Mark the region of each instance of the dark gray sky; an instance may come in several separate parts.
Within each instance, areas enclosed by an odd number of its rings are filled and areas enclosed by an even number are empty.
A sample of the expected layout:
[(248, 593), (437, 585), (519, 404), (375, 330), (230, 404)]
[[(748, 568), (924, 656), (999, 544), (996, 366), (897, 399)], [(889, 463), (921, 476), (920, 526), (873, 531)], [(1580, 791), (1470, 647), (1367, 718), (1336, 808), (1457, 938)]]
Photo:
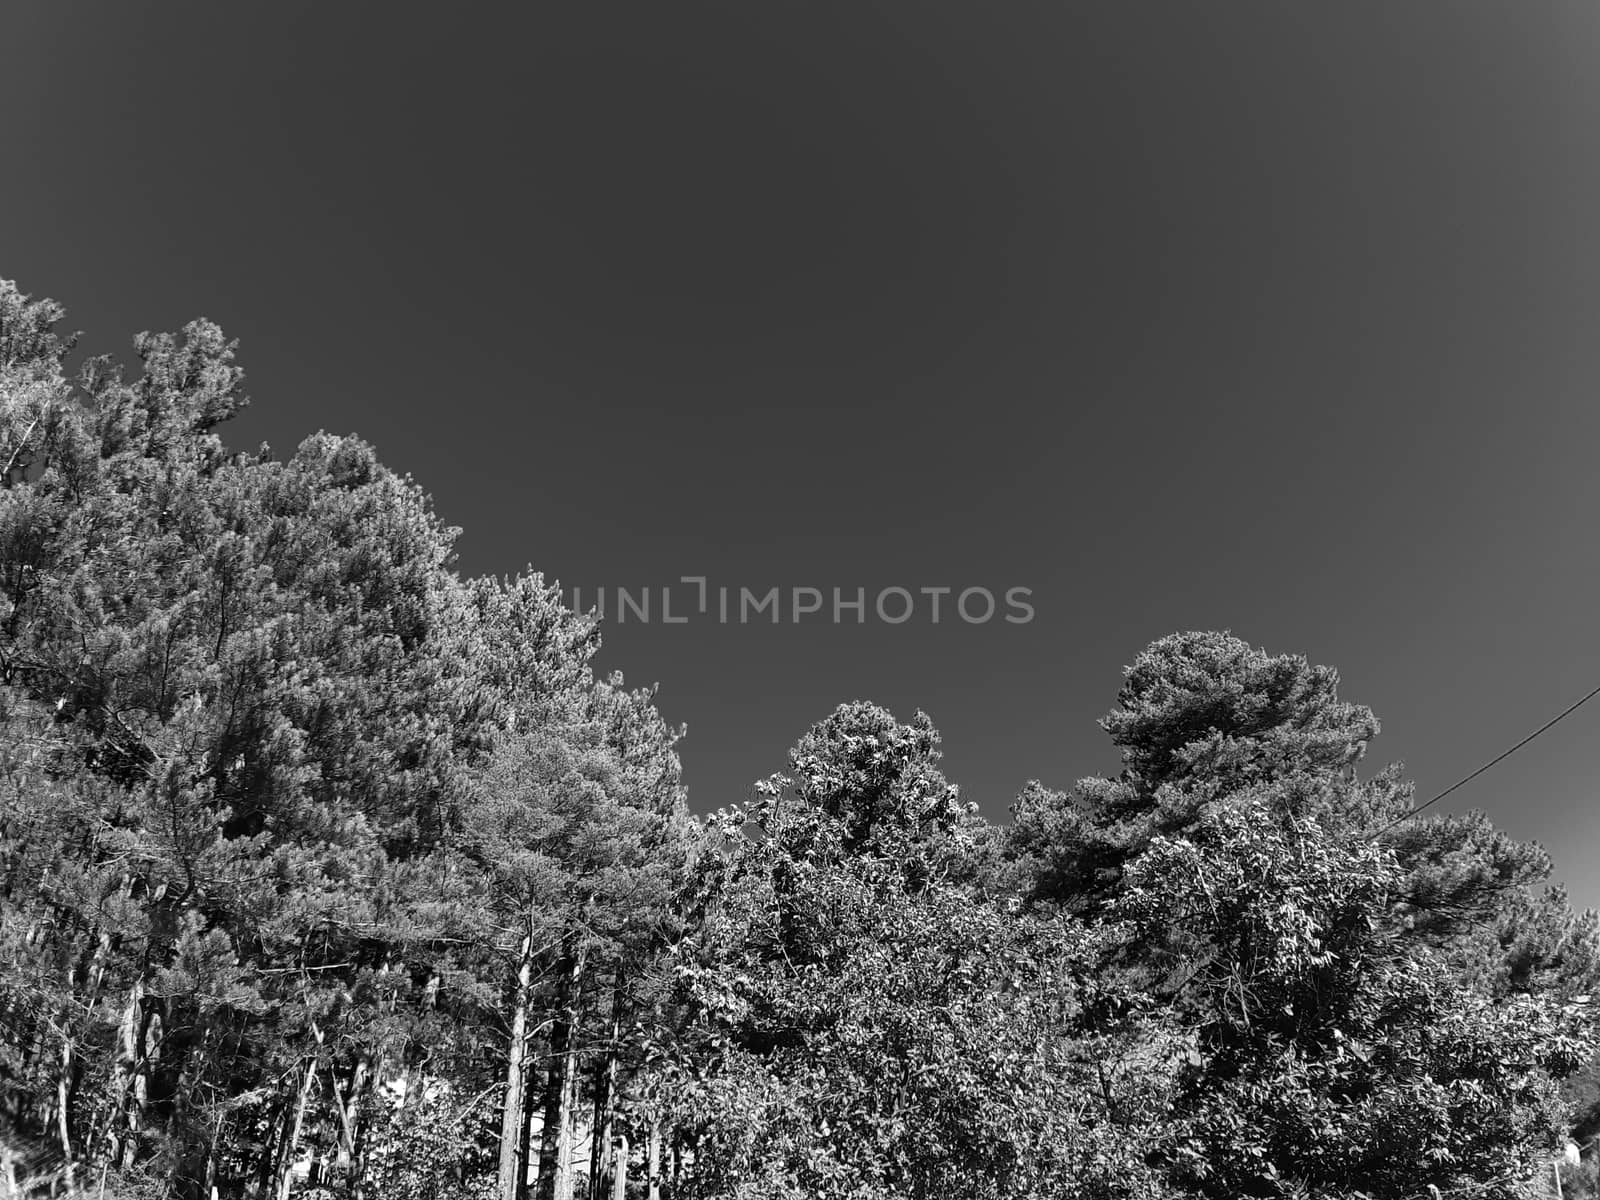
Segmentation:
[[(1341, 667), (1346, 697), (1373, 705), (1386, 724), (1373, 756), (1408, 761), (1423, 797), (1440, 790), (1600, 682), (1596, 633), (1600, 308), (1600, 5), (1572, 3), (796, 3), (503, 5), (9, 2), (0, 18), (0, 274), (63, 301), (95, 351), (206, 314), (239, 339), (255, 402), (232, 436), (288, 450), (315, 428), (361, 433), (461, 526), (464, 571), (540, 569), (571, 587), (660, 587), (692, 574), (732, 587), (1032, 587), (1032, 624), (612, 625), (603, 661), (661, 689), (668, 717), (690, 723), (685, 762), (697, 808), (740, 800), (810, 722), (854, 696), (929, 711), (945, 733), (948, 770), (997, 819), (1028, 777), (1062, 785), (1114, 763), (1094, 720), (1111, 705), (1123, 666), (1151, 639), (1179, 628), (1217, 628)], [(1580, 902), (1599, 903), (1596, 704), (1450, 798), (1550, 847)]]

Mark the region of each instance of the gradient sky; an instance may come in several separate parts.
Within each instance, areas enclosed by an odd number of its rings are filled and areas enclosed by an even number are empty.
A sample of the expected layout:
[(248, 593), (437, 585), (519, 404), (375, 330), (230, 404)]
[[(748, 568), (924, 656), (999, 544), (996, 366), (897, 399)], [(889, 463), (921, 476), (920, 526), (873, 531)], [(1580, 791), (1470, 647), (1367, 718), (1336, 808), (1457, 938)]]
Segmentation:
[[(232, 440), (288, 450), (316, 428), (359, 433), (432, 492), (471, 573), (540, 569), (570, 587), (661, 587), (689, 574), (734, 587), (1030, 586), (1032, 624), (611, 625), (602, 657), (691, 727), (683, 750), (693, 803), (703, 811), (743, 798), (809, 724), (849, 697), (929, 711), (944, 732), (948, 771), (996, 820), (1029, 777), (1060, 786), (1115, 763), (1095, 720), (1113, 703), (1123, 665), (1157, 635), (1211, 627), (1341, 668), (1346, 698), (1371, 704), (1386, 726), (1371, 757), (1405, 760), (1426, 799), (1600, 683), (1594, 514), (1600, 510), (1600, 5), (1573, 3), (818, 3), (446, 5), (10, 1), (0, 16), (0, 274), (64, 302), (91, 351), (124, 351), (132, 334), (208, 315), (239, 339), (254, 401)], [(1597, 702), (1449, 799), (1549, 847), (1579, 902), (1600, 905)]]

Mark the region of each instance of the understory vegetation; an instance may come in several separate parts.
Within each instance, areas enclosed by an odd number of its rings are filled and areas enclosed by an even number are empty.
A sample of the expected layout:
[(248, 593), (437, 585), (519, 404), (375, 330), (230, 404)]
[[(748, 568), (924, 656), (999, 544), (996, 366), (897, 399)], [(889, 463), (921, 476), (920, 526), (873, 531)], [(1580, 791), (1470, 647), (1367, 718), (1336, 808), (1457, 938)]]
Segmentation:
[[(209, 322), (135, 339), (136, 364), (93, 359), (70, 371), (60, 306), (0, 287), (0, 1192), (112, 1196), (726, 1200), (788, 1197), (1114, 1200), (1544, 1196), (1563, 1144), (1595, 1133), (1600, 929), (1548, 883), (1548, 856), (1472, 815), (1420, 812), (1399, 769), (1368, 766), (1377, 718), (1339, 695), (1334, 670), (1216, 633), (1179, 633), (1138, 652), (1102, 725), (1122, 757), (1116, 776), (1024, 789), (1005, 824), (988, 823), (940, 770), (940, 737), (929, 718), (850, 701), (816, 723), (746, 802), (700, 818), (688, 808), (672, 728), (646, 691), (593, 668), (599, 631), (539, 575), (462, 579), (429, 498), (356, 439), (315, 434), (286, 456), (227, 448), (218, 431), (245, 403), (233, 345)], [(1592, 1194), (1593, 1169), (1568, 1169), (1568, 1195)]]

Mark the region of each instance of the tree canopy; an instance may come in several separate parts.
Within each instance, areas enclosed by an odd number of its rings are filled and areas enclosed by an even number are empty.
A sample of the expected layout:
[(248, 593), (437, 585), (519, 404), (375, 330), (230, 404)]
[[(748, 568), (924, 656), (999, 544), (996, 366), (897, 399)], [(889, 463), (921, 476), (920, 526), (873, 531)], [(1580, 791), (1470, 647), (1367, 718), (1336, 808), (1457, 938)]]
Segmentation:
[(1400, 766), (1366, 767), (1380, 725), (1369, 709), (1340, 698), (1337, 672), (1221, 633), (1175, 633), (1137, 654), (1102, 725), (1123, 758), (1115, 776), (1024, 788), (1006, 825), (993, 825), (945, 774), (933, 720), (854, 700), (821, 717), (748, 801), (695, 817), (656, 693), (594, 669), (601, 631), (539, 574), (463, 579), (432, 499), (357, 438), (314, 433), (287, 456), (228, 448), (224, 429), (247, 402), (235, 346), (209, 321), (135, 338), (132, 362), (73, 359), (61, 306), (0, 286), (0, 1193), (204, 1197), (827, 1198), (842, 1200), (1298, 1197), (1350, 1200), (1534, 1196), (1564, 1138), (1595, 1131), (1600, 926), (1549, 882), (1549, 857), (1474, 814), (1419, 814)]

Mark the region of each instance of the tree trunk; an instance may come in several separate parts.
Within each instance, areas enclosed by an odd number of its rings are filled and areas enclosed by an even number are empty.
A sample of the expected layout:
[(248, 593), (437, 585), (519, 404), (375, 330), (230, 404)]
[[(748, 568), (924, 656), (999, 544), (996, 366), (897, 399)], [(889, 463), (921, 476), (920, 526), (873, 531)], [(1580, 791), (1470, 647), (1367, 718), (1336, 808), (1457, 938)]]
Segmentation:
[(57, 1129), (65, 1166), (65, 1179), (69, 1190), (76, 1190), (76, 1167), (69, 1122), (70, 1104), (73, 1090), (74, 1062), (74, 1045), (70, 1036), (64, 1036), (62, 1042), (56, 1104)]
[(339, 1120), (339, 1137), (333, 1170), (342, 1179), (348, 1178), (354, 1166), (360, 1106), (369, 1075), (368, 1060), (366, 1054), (359, 1054), (352, 1069), (348, 1089), (341, 1086), (334, 1066), (330, 1062), (328, 1074), (333, 1091), (336, 1110)]
[(662, 1168), (662, 1141), (659, 1121), (652, 1118), (649, 1125), (646, 1146), (646, 1170), (647, 1200), (661, 1200)]
[(611, 1132), (608, 1063), (604, 1060), (594, 1070), (588, 1200), (604, 1200), (611, 1162)]
[(562, 1068), (567, 1031), (565, 1024), (558, 1021), (552, 1028), (550, 1038), (550, 1053), (546, 1059), (541, 1105), (542, 1115), (536, 1200), (550, 1200), (554, 1193), (557, 1158), (557, 1130), (562, 1092), (561, 1088)]
[[(63, 1034), (56, 1102), (57, 1132), (66, 1164), (66, 1181), (69, 1189), (75, 1188), (77, 1163), (72, 1144), (71, 1105), (77, 1092), (81, 1071), (68, 1019), (63, 1018), (63, 1028), (69, 1031)], [(98, 1001), (110, 949), (110, 932), (98, 924), (90, 935), (92, 948), (85, 959), (68, 974), (68, 990), (80, 994), (83, 1012), (93, 1012)], [(88, 1140), (82, 1144), (86, 1154), (94, 1153), (93, 1141), (97, 1123), (92, 1115), (89, 1121)]]
[[(595, 1136), (605, 1136), (606, 1157), (602, 1162), (602, 1178), (609, 1178), (615, 1170), (627, 1174), (627, 1162), (616, 1166), (616, 1115), (622, 1103), (621, 1087), (618, 1082), (618, 1059), (622, 1046), (622, 1022), (627, 1015), (626, 974), (622, 973), (622, 964), (618, 963), (616, 979), (611, 987), (611, 1037), (606, 1039), (603, 1085), (605, 1089), (605, 1108), (595, 1103)], [(596, 1185), (595, 1196), (599, 1200), (605, 1195)]]
[(506, 1093), (504, 1099), (496, 1193), (499, 1200), (517, 1200), (526, 1174), (525, 1160), (522, 1156), (525, 1120), (525, 1055), (532, 962), (532, 930), (523, 939), (519, 959), (506, 1071)]
[(577, 1088), (578, 1078), (575, 1022), (569, 1028), (568, 1044), (561, 1058), (560, 1076), (562, 1093), (557, 1134), (557, 1168), (555, 1174), (553, 1200), (574, 1200), (575, 1180), (572, 1165), (574, 1146), (574, 1115), (577, 1104)]
[(540, 1155), (534, 1137), (533, 1127), (535, 1115), (534, 1105), (526, 1100), (530, 1093), (529, 1070), (525, 1070), (524, 1085), (525, 1109), (519, 1131), (519, 1155), (522, 1166), (518, 1180), (517, 1200), (530, 1200), (533, 1194), (533, 1181), (529, 1180), (530, 1175), (538, 1176), (540, 1169)]
[(220, 1116), (212, 1128), (205, 1160), (203, 1184), (203, 1194), (211, 1200), (215, 1200), (217, 1194), (216, 1175), (218, 1147), (222, 1141), (226, 1124), (226, 1116)]
[(290, 1194), (300, 1137), (311, 1090), (315, 1082), (320, 1054), (308, 1061), (305, 1077), (298, 1095), (293, 1120), (284, 1145), (278, 1180), (278, 1200), (287, 1200)]
[(592, 1200), (605, 1200), (608, 1189), (607, 1185), (615, 1168), (614, 1146), (615, 1116), (617, 1105), (617, 1065), (623, 998), (623, 979), (620, 968), (613, 988), (612, 1009), (608, 1041), (602, 1062), (595, 1070), (589, 1194)]
[(551, 1051), (545, 1089), (538, 1200), (573, 1200), (572, 1149), (573, 1110), (576, 1098), (577, 1050), (577, 1023), (584, 956), (571, 950), (570, 943), (562, 963), (562, 979), (559, 1017), (552, 1028)]
[(618, 1134), (611, 1152), (612, 1174), (611, 1200), (626, 1200), (627, 1173), (629, 1154), (629, 1143), (626, 1135)]
[(256, 1184), (251, 1195), (264, 1198), (270, 1196), (274, 1186), (280, 1149), (283, 1143), (289, 1116), (284, 1106), (275, 1104), (269, 1111), (273, 1114), (270, 1120), (268, 1135), (258, 1160)]
[(117, 1055), (110, 1092), (110, 1110), (106, 1123), (107, 1154), (124, 1171), (132, 1165), (136, 1141), (137, 1119), (130, 1101), (140, 1069), (140, 1019), (142, 1012), (143, 978), (136, 980), (130, 989), (119, 1026)]
[(159, 997), (153, 999), (147, 996), (142, 1001), (136, 1072), (133, 1079), (131, 1120), (130, 1127), (135, 1134), (144, 1126), (151, 1081), (155, 1069), (162, 1057), (166, 1023), (164, 1001)]

